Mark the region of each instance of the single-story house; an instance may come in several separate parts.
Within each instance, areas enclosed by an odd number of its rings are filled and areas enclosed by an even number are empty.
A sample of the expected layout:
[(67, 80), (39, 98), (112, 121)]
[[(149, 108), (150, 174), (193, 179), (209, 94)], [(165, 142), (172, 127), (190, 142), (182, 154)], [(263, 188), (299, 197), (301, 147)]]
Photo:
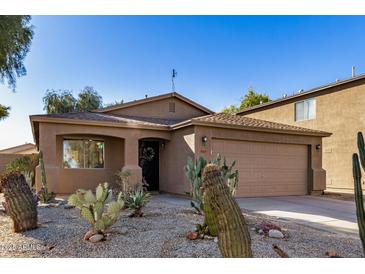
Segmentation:
[(24, 144), (0, 150), (0, 174), (4, 172), (5, 171), (8, 164), (15, 159), (26, 155), (29, 155), (38, 153), (37, 150), (36, 145), (30, 143), (26, 143)]
[[(132, 180), (145, 179), (149, 186), (149, 190), (153, 190), (179, 194), (185, 194), (192, 189), (185, 175), (184, 168), (188, 157), (198, 158), (202, 156), (211, 161), (218, 152), (230, 162), (236, 159), (240, 177), (237, 197), (293, 195), (302, 195), (321, 192), (325, 189), (326, 173), (322, 166), (322, 137), (331, 136), (328, 132), (222, 113), (215, 113), (207, 108), (177, 93), (173, 92), (100, 109), (90, 112), (42, 115), (30, 116), (34, 139), (39, 150), (43, 152), (48, 183), (50, 190), (62, 194), (71, 193), (80, 188), (93, 189), (98, 183), (107, 181), (111, 184), (115, 182), (115, 173), (121, 169), (130, 171)], [(37, 172), (37, 182), (38, 188), (40, 183), (39, 169)]]

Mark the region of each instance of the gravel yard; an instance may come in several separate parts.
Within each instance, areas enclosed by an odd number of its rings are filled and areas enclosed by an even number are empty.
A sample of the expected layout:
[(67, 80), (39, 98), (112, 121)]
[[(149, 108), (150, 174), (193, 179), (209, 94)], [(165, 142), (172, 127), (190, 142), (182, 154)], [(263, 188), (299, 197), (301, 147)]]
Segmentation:
[[(123, 212), (121, 218), (112, 228), (111, 234), (106, 241), (93, 244), (82, 239), (84, 234), (89, 228), (88, 224), (80, 217), (78, 209), (50, 208), (38, 208), (40, 227), (37, 229), (18, 234), (12, 232), (12, 220), (0, 209), (0, 257), (220, 257), (218, 246), (214, 240), (186, 240), (186, 232), (194, 230), (195, 224), (202, 222), (203, 217), (198, 215), (190, 208), (169, 203), (161, 196), (156, 195), (144, 210), (145, 216), (141, 218), (127, 218), (127, 212)], [(275, 243), (292, 257), (326, 257), (325, 252), (335, 250), (341, 257), (362, 257), (362, 250), (360, 241), (357, 237), (335, 234), (295, 224), (290, 222), (269, 217), (245, 212), (245, 216), (251, 232), (253, 253), (255, 257), (278, 257), (271, 247)], [(252, 228), (263, 220), (271, 222), (287, 230), (288, 238), (282, 239), (275, 239), (255, 233)], [(3, 200), (2, 194), (0, 194), (0, 205)]]

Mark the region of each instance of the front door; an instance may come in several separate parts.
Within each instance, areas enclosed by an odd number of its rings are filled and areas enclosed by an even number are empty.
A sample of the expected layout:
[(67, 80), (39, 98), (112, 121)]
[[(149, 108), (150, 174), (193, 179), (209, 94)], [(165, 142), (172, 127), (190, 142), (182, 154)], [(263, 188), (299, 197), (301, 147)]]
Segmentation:
[(139, 142), (139, 165), (142, 169), (142, 175), (147, 184), (147, 189), (150, 191), (159, 191), (159, 141), (150, 141), (144, 140)]

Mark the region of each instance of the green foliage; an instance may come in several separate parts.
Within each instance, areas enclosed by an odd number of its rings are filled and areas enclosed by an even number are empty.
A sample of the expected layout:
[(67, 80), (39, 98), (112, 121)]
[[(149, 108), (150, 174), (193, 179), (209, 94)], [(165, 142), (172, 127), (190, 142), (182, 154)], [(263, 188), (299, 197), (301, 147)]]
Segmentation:
[(128, 209), (132, 210), (132, 214), (129, 216), (134, 217), (140, 217), (143, 215), (142, 208), (151, 200), (151, 196), (149, 193), (142, 190), (135, 190), (130, 192), (126, 195), (124, 197), (125, 204)]
[(39, 158), (38, 154), (31, 154), (33, 155), (28, 155), (17, 158), (10, 162), (6, 167), (7, 172), (19, 172), (23, 174), (27, 182), (31, 189), (34, 187), (35, 181), (35, 170), (37, 166), (39, 163)]
[(43, 157), (43, 153), (41, 150), (39, 153), (39, 162), (41, 173), (41, 188), (39, 192), (37, 193), (39, 200), (43, 203), (47, 203), (55, 198), (56, 194), (52, 192), (49, 192), (48, 189), (46, 175), (44, 161)]
[(205, 214), (210, 216), (211, 222), (215, 224), (218, 233), (218, 245), (223, 257), (238, 258), (252, 257), (251, 242), (250, 234), (243, 215), (239, 206), (233, 197), (222, 175), (221, 168), (214, 164), (210, 164), (205, 167), (202, 178), (204, 192), (203, 193), (205, 208), (208, 208), (210, 212)]
[(26, 70), (23, 62), (29, 50), (33, 36), (33, 28), (30, 24), (31, 16), (6, 16), (2, 15), (0, 18), (0, 82), (4, 83), (5, 79), (11, 89), (15, 90), (16, 82), (16, 77), (18, 77), (26, 75)]
[(75, 106), (76, 110), (80, 112), (84, 112), (89, 111), (102, 107), (102, 98), (93, 87), (87, 86), (78, 94), (78, 99)]
[(92, 227), (94, 232), (99, 233), (104, 233), (110, 227), (118, 220), (120, 210), (124, 207), (124, 202), (119, 194), (117, 200), (113, 200), (113, 195), (112, 190), (109, 189), (107, 183), (99, 184), (96, 190), (96, 194), (94, 195), (91, 190), (85, 190), (79, 189), (76, 193), (71, 195), (68, 200), (68, 203), (73, 206), (80, 209), (80, 214)]
[(67, 113), (74, 112), (84, 112), (93, 110), (102, 107), (102, 98), (93, 87), (87, 86), (78, 94), (77, 100), (73, 95), (72, 92), (67, 90), (48, 90), (43, 98), (44, 110), (49, 114)]
[(365, 171), (365, 148), (363, 136), (360, 131), (357, 136), (357, 142), (360, 158), (360, 163), (359, 162), (359, 157), (357, 153), (354, 153), (352, 158), (353, 168), (354, 185), (355, 195), (356, 212), (359, 230), (359, 235), (362, 243), (364, 255), (365, 253), (365, 214), (363, 200), (361, 173), (360, 164)]
[(231, 105), (228, 107), (224, 108), (222, 112), (227, 113), (235, 113), (242, 110), (247, 108), (250, 107), (262, 104), (270, 101), (270, 99), (268, 95), (264, 93), (259, 93), (255, 92), (253, 88), (250, 87), (247, 92), (241, 99), (240, 105), (239, 106)]
[[(195, 208), (200, 214), (203, 209), (202, 192), (202, 173), (204, 168), (207, 164), (207, 161), (203, 157), (199, 157), (199, 159), (194, 161), (193, 159), (189, 157), (185, 166), (185, 173), (189, 181), (191, 182), (192, 190), (191, 196), (193, 201), (192, 200), (191, 206)], [(233, 196), (234, 195), (238, 185), (239, 178), (239, 174), (238, 170), (233, 170), (236, 163), (234, 160), (230, 166), (227, 165), (226, 157), (223, 158), (223, 165), (222, 162), (221, 155), (217, 154), (215, 158), (211, 162), (215, 164), (220, 168), (223, 177), (229, 187), (230, 190)]]
[(185, 173), (187, 177), (191, 183), (192, 187), (192, 191), (191, 195), (193, 200), (191, 204), (191, 206), (195, 208), (200, 214), (203, 209), (202, 194), (202, 182), (201, 180), (202, 172), (207, 163), (207, 161), (202, 157), (194, 161), (193, 159), (189, 157), (187, 161), (187, 163), (184, 168), (185, 169)]
[(47, 90), (45, 96), (43, 97), (44, 109), (47, 113), (48, 114), (52, 114), (65, 113), (74, 112), (75, 110), (76, 99), (73, 96), (71, 91), (63, 90), (65, 91), (57, 90), (59, 91), (53, 90)]
[(10, 107), (5, 106), (0, 104), (0, 120), (7, 118), (9, 115)]

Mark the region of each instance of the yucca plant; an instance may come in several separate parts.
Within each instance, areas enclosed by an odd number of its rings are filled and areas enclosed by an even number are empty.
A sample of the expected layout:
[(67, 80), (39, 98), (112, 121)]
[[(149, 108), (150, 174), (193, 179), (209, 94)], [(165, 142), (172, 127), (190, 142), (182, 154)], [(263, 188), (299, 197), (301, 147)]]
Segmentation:
[[(142, 190), (135, 190), (128, 193), (128, 194), (124, 196), (125, 200), (124, 201), (127, 209), (133, 210), (129, 217), (142, 217), (143, 215), (142, 209), (151, 200), (151, 194)], [(120, 194), (118, 195), (123, 195), (121, 194)]]
[(109, 189), (107, 183), (103, 184), (99, 184), (96, 190), (96, 195), (93, 194), (91, 190), (85, 190), (79, 189), (76, 193), (71, 195), (68, 200), (69, 204), (76, 207), (76, 208), (80, 209), (80, 213), (83, 218), (92, 225), (92, 229), (94, 233), (102, 234), (118, 220), (120, 210), (124, 207), (124, 203), (119, 194), (117, 200), (113, 200), (113, 195), (112, 190)]

